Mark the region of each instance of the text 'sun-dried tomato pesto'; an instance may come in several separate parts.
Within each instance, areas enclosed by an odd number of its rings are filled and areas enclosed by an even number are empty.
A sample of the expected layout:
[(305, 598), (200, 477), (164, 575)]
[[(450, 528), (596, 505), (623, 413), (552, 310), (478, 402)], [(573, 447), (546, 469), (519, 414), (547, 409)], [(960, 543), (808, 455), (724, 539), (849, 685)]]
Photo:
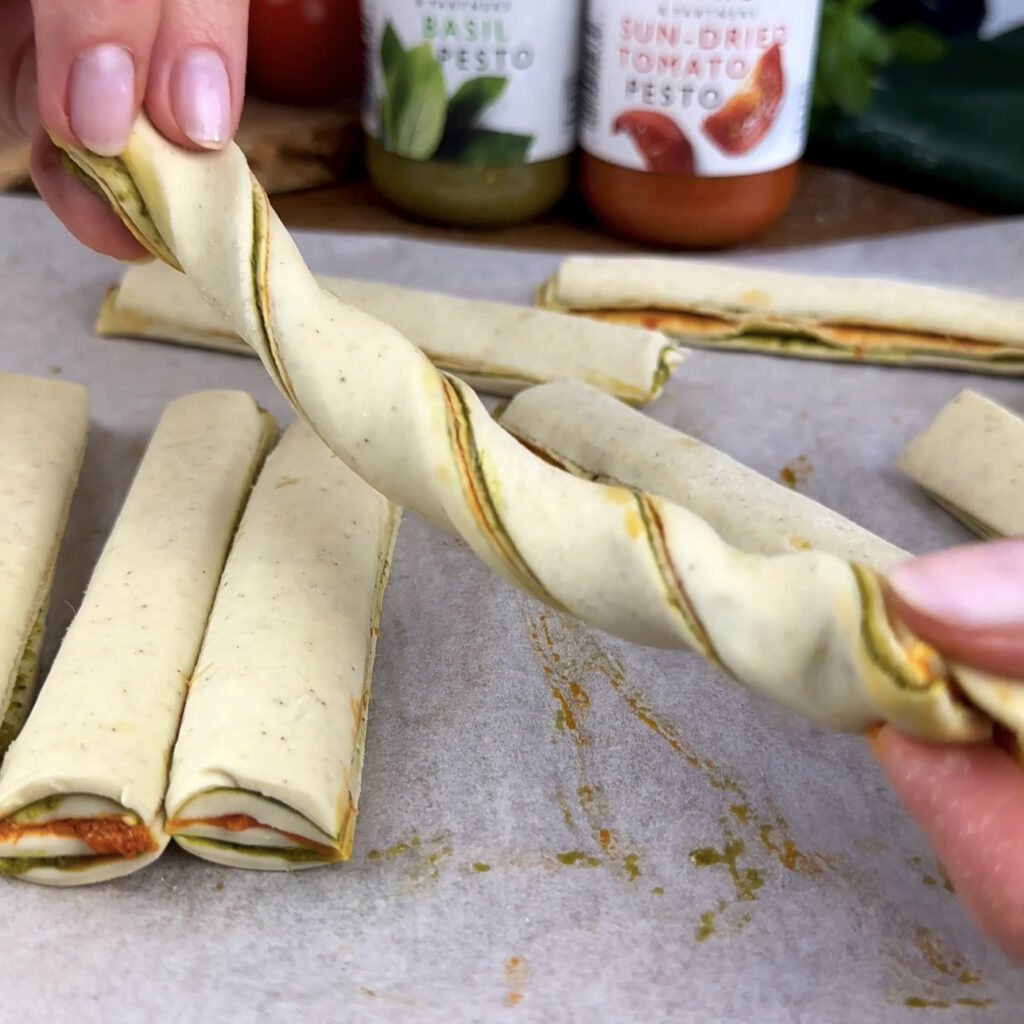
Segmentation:
[(581, 189), (592, 210), (614, 231), (643, 242), (680, 247), (712, 247), (739, 243), (763, 231), (781, 215), (792, 197), (797, 163), (804, 150), (821, 0), (589, 0), (584, 30), (581, 136)]
[(441, 223), (471, 226), (498, 226), (531, 220), (555, 204), (568, 188), (575, 130), (581, 0), (363, 0), (363, 38), (367, 83), (364, 93), (364, 125), (367, 136), (367, 165), (371, 180), (384, 198), (407, 212)]

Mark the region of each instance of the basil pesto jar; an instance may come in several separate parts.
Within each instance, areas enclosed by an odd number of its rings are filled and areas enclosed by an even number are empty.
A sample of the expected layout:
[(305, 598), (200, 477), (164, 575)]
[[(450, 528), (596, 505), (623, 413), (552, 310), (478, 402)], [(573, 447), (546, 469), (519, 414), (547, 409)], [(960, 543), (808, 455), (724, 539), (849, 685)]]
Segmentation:
[(420, 218), (456, 226), (495, 227), (530, 221), (552, 207), (568, 189), (575, 138), (581, 0), (363, 0), (363, 38), (366, 73), (363, 113), (369, 175), (378, 192), (391, 204)]

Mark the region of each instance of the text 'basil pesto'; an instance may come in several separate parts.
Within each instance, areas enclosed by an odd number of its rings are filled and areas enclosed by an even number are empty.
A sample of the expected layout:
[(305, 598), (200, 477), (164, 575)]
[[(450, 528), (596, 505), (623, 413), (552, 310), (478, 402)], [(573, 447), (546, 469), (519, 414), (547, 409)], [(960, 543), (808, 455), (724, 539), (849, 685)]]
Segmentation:
[(581, 0), (477, 0), (364, 0), (363, 38), (367, 80), (362, 118), (367, 135), (367, 163), (371, 179), (384, 198), (407, 212), (433, 221), (470, 226), (498, 226), (530, 220), (553, 206), (566, 191), (570, 177), (570, 156), (575, 146), (577, 78)]

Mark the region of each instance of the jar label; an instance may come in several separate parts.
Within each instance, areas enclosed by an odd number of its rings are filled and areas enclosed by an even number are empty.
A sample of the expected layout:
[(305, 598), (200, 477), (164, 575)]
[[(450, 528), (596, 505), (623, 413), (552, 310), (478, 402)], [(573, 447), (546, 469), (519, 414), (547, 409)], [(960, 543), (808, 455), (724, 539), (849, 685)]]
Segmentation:
[(565, 156), (575, 147), (577, 80), (581, 0), (363, 0), (363, 37), (366, 73), (363, 110), (364, 129), (388, 152), (412, 159), (487, 165), (531, 163)]
[(584, 28), (580, 146), (593, 156), (621, 166), (661, 174), (728, 176), (771, 171), (796, 161), (804, 151), (821, 0), (591, 0)]

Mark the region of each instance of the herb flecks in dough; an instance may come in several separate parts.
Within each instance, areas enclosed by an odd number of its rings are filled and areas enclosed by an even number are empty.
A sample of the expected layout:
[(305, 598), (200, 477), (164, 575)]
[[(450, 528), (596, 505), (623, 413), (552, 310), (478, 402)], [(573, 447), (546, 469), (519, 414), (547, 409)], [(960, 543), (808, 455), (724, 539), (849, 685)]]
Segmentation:
[[(902, 683), (913, 674), (906, 645), (896, 642), (884, 618), (870, 624), (875, 650), (865, 650), (864, 608), (852, 564), (818, 549), (774, 555), (744, 552), (725, 542), (700, 516), (660, 498), (645, 499), (658, 515), (657, 535), (666, 557), (652, 557), (651, 544), (623, 522), (622, 505), (635, 500), (630, 490), (588, 483), (549, 466), (505, 434), (470, 388), (440, 374), (403, 334), (338, 301), (319, 286), (269, 205), (264, 254), (254, 253), (251, 204), (266, 202), (239, 149), (233, 145), (215, 154), (194, 154), (175, 147), (141, 116), (127, 144), (123, 160), (143, 201), (173, 227), (174, 256), (186, 275), (232, 320), (228, 326), (250, 343), (301, 415), (338, 456), (382, 495), (461, 535), (486, 564), (539, 600), (632, 642), (664, 647), (692, 647), (726, 667), (735, 680), (833, 727), (859, 731), (882, 719), (929, 739), (974, 740), (991, 734), (991, 720), (938, 678), (920, 699)], [(664, 598), (664, 569), (671, 564), (694, 614), (689, 623)], [(231, 198), (222, 209), (197, 209), (196, 189)], [(264, 339), (254, 327), (255, 305), (272, 313), (272, 338)], [(251, 295), (254, 257), (266, 265), (258, 297)], [(240, 264), (225, 267), (224, 253)], [(211, 234), (222, 243), (211, 249)]]

